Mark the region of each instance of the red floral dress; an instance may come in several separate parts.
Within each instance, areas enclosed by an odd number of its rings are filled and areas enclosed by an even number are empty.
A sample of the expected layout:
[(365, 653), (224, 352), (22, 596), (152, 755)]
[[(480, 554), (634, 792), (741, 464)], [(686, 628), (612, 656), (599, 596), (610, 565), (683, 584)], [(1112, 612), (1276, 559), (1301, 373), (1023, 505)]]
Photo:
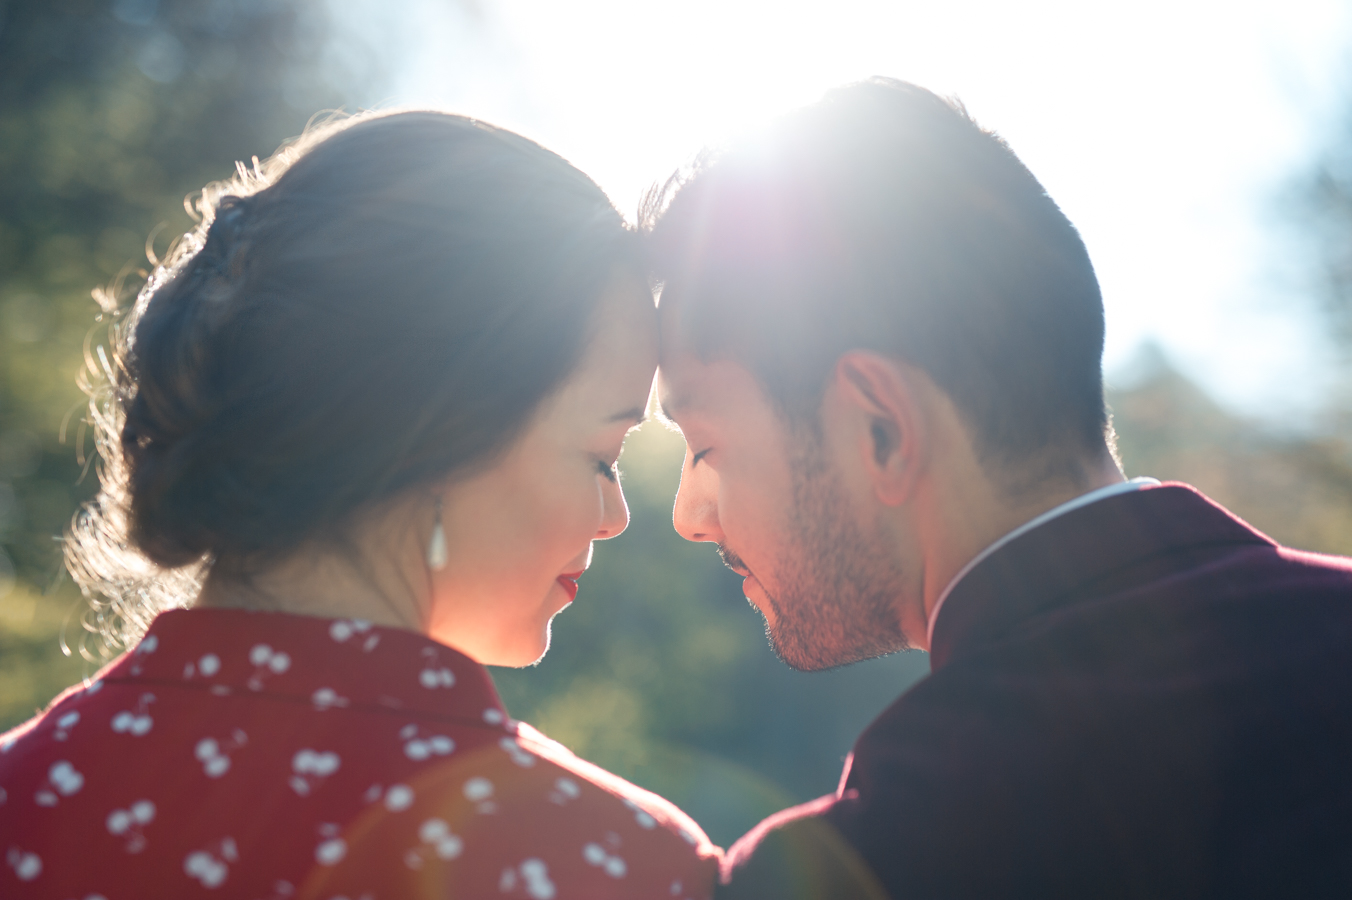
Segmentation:
[(42, 715), (0, 738), (0, 897), (105, 900), (215, 896), (248, 900), (424, 898), (708, 898), (720, 854), (694, 822), (673, 805), (577, 758), (533, 729), (508, 719), (484, 667), (421, 635), (362, 622), (231, 610), (179, 610), (159, 615), (141, 643), (84, 687), (67, 691)]

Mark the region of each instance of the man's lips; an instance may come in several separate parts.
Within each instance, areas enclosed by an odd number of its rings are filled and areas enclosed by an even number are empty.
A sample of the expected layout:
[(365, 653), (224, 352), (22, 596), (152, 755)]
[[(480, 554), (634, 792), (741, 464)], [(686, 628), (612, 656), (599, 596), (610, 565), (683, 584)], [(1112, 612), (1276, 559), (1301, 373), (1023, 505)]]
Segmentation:
[(580, 570), (575, 572), (562, 574), (556, 580), (568, 595), (570, 601), (576, 597), (578, 590), (578, 586), (577, 579), (583, 574), (585, 570)]

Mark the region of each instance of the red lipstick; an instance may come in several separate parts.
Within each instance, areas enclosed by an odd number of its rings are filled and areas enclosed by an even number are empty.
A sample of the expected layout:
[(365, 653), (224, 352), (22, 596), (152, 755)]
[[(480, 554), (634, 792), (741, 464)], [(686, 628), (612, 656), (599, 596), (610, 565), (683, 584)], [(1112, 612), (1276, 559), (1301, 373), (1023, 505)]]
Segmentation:
[(574, 599), (578, 592), (578, 587), (577, 578), (583, 574), (582, 570), (577, 572), (564, 574), (559, 576), (556, 580), (562, 587), (569, 597), (570, 601)]

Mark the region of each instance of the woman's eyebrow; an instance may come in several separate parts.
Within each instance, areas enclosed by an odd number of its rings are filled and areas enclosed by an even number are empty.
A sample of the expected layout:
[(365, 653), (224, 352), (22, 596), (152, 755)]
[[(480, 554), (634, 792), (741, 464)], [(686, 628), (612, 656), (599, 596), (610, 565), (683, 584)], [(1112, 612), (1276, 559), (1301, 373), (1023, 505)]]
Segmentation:
[(684, 403), (676, 399), (669, 395), (664, 398), (659, 390), (657, 394), (657, 401), (656, 405), (659, 416), (665, 421), (674, 425), (676, 424), (675, 413), (682, 411), (677, 407), (683, 407)]
[(631, 422), (635, 425), (641, 424), (645, 419), (645, 410), (641, 407), (634, 407), (612, 415), (607, 420), (608, 423), (627, 421)]

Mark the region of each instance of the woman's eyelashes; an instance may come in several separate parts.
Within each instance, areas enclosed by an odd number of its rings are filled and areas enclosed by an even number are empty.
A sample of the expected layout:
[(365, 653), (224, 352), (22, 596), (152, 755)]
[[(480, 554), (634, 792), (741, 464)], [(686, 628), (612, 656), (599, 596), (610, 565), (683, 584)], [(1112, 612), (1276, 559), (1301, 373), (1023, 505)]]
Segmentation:
[(692, 468), (696, 465), (710, 452), (712, 448), (708, 448), (693, 455), (691, 463)]
[(603, 461), (597, 461), (599, 473), (605, 477), (613, 483), (618, 483), (618, 461), (610, 463)]

